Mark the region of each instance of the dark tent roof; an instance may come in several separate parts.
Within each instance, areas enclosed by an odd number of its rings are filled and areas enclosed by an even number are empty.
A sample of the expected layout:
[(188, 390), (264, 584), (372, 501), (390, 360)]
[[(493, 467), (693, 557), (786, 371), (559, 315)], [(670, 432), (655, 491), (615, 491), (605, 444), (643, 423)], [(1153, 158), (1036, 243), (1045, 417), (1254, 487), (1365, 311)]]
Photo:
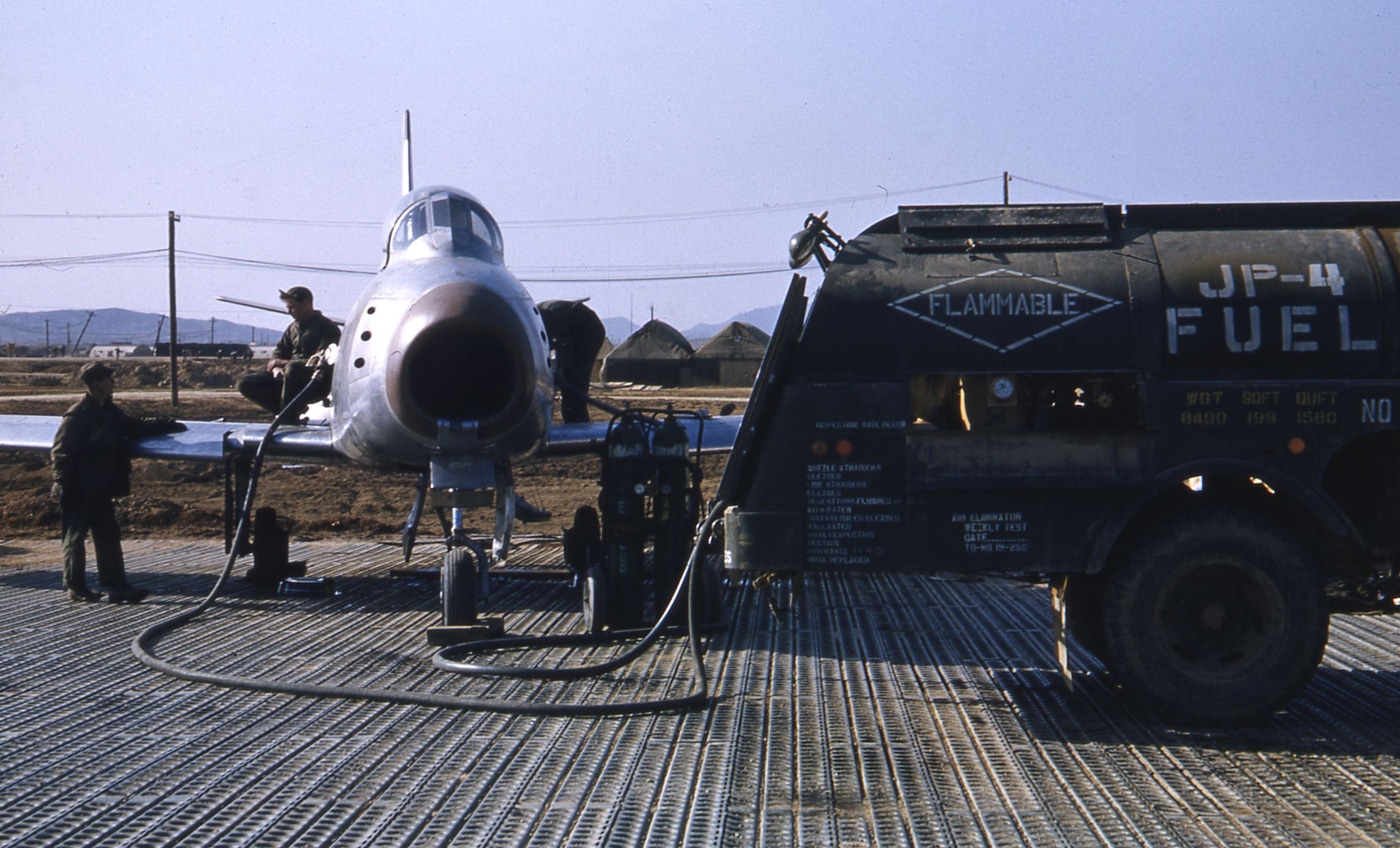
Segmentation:
[(695, 357), (710, 359), (761, 359), (771, 336), (749, 323), (736, 321), (729, 324), (713, 336), (694, 353)]
[(693, 353), (691, 345), (677, 330), (659, 320), (651, 320), (609, 353), (604, 362), (601, 375), (604, 381), (617, 381), (666, 386), (676, 386), (682, 383), (682, 373)]
[(608, 360), (684, 360), (694, 353), (693, 348), (680, 332), (662, 321), (653, 319), (645, 324), (614, 349), (608, 356)]

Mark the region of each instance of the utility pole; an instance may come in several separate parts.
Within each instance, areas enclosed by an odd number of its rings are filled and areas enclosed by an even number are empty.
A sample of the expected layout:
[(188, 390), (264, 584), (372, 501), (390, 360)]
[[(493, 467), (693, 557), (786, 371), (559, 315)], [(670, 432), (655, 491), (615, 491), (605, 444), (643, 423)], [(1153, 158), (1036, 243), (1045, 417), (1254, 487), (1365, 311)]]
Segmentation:
[(215, 341), (215, 318), (211, 315), (210, 322), (210, 342), (212, 345)]
[(180, 219), (172, 209), (168, 214), (168, 249), (170, 320), (171, 328), (169, 335), (170, 341), (170, 369), (171, 403), (172, 407), (178, 406), (178, 371), (177, 350), (178, 338), (176, 312), (175, 225)]
[(51, 356), (50, 349), (50, 319), (44, 319), (45, 327), (45, 348), (44, 357), (47, 358)]
[(76, 342), (71, 342), (71, 334), (70, 337), (70, 354), (75, 355), (77, 349), (85, 335), (86, 330), (95, 314), (93, 311), (89, 311), (87, 318), (80, 332)]
[(1011, 179), (1008, 171), (1003, 171), (1003, 205), (1009, 206), (1009, 184)]

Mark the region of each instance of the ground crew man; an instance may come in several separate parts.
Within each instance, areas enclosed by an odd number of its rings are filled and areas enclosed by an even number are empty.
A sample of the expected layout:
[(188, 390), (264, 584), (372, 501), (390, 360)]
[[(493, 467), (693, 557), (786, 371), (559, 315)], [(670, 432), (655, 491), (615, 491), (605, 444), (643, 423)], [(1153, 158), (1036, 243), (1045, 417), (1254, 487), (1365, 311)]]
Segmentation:
[(100, 600), (101, 595), (86, 588), (85, 543), (88, 533), (92, 535), (100, 584), (108, 589), (110, 603), (138, 603), (148, 595), (147, 590), (131, 586), (126, 578), (114, 500), (129, 494), (131, 465), (128, 449), (129, 439), (185, 430), (186, 426), (170, 418), (145, 418), (128, 416), (112, 401), (115, 371), (103, 362), (85, 364), (79, 375), (86, 389), (85, 396), (66, 411), (56, 433), (51, 454), (54, 481), (52, 493), (61, 506), (64, 559), (63, 584), (70, 601), (87, 602)]
[(588, 406), (588, 395), (592, 369), (607, 333), (600, 319), (583, 301), (549, 300), (539, 303), (539, 309), (551, 347), (555, 354), (555, 381), (561, 392), (561, 417), (565, 423), (583, 423), (589, 421)]
[[(274, 414), (280, 413), (309, 382), (316, 370), (316, 363), (311, 362), (313, 357), (324, 353), (329, 346), (339, 342), (341, 334), (339, 326), (314, 308), (312, 291), (300, 285), (279, 293), (288, 313), (294, 319), (278, 342), (265, 371), (248, 374), (240, 382), (238, 387), (241, 394)], [(303, 402), (302, 412), (307, 404), (322, 400), (330, 393), (329, 367), (318, 377), (318, 385)]]

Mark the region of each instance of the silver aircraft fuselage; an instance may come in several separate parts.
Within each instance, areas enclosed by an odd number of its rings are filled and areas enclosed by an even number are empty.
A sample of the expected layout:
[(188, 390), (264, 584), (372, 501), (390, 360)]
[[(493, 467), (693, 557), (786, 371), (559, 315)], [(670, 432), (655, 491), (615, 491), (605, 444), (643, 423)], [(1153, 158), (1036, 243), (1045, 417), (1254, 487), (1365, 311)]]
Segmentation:
[[(482, 205), (467, 193), (443, 186), (428, 186), (404, 195), (385, 225), (386, 265), (361, 295), (346, 321), (333, 377), (332, 438), (335, 451), (356, 462), (383, 468), (425, 467), (434, 455), (465, 452), (483, 459), (508, 460), (534, 454), (547, 440), (554, 391), (548, 342), (538, 310), (525, 288), (506, 267), (499, 229)], [(447, 441), (444, 434), (464, 427), (471, 436)]]

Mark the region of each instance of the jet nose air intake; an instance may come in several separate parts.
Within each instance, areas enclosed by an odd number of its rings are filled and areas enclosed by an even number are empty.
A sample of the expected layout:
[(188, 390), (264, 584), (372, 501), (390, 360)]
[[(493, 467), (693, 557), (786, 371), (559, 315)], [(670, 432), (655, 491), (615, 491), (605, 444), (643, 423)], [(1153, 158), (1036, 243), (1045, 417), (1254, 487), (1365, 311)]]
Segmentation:
[(525, 329), (505, 298), (493, 289), (479, 283), (463, 282), (441, 285), (423, 294), (409, 309), (395, 336), (387, 379), (390, 406), (405, 425), (421, 435), (435, 437), (439, 420), (458, 422), (475, 421), (481, 438), (491, 438), (509, 431), (529, 410), (533, 378), (530, 340), (524, 336)]

